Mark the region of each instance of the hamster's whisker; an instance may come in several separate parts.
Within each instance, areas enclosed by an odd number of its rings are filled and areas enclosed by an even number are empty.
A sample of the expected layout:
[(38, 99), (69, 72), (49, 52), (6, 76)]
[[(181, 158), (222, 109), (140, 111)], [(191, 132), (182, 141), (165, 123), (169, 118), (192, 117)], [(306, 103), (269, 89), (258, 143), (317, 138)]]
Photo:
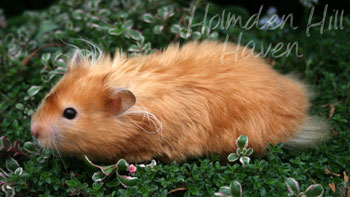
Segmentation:
[(142, 129), (144, 132), (153, 134), (154, 133), (158, 133), (156, 132), (149, 131), (142, 127), (136, 124), (135, 124), (138, 128)]
[(51, 140), (48, 140), (48, 145), (45, 146), (47, 147), (42, 149), (45, 150), (50, 150), (51, 155), (55, 156), (55, 154), (53, 144)]
[(162, 124), (158, 118), (153, 114), (145, 110), (141, 111), (128, 111), (127, 114), (143, 115), (143, 122), (145, 118), (155, 127), (155, 131), (149, 131), (145, 129), (138, 125), (135, 125), (139, 128), (148, 133), (159, 133), (161, 136), (162, 130)]
[(103, 55), (103, 51), (94, 43), (88, 40), (84, 39), (80, 38), (82, 39), (77, 39), (80, 40), (86, 43), (90, 46), (90, 50), (85, 50), (86, 53), (85, 56), (86, 57), (90, 60), (92, 66), (93, 65), (97, 63), (95, 62), (97, 62), (101, 59)]
[(78, 59), (80, 60), (87, 59), (90, 65), (94, 65), (102, 58), (104, 53), (103, 52), (101, 48), (96, 44), (88, 40), (81, 38), (79, 39), (75, 39), (84, 42), (88, 45), (89, 45), (90, 49), (89, 50), (85, 49), (81, 49), (77, 46), (72, 44), (67, 43), (62, 40), (61, 41), (68, 46), (72, 47), (73, 49), (72, 55), (69, 55), (72, 57), (70, 61), (75, 65), (74, 63), (79, 62)]
[(52, 146), (56, 152), (62, 163), (64, 168), (65, 168), (66, 172), (67, 170), (67, 168), (64, 162), (64, 160), (63, 160), (61, 155), (56, 144), (54, 142), (53, 144), (51, 140)]
[[(152, 113), (148, 112), (146, 108), (143, 106), (142, 105), (143, 111), (138, 112), (144, 114), (143, 118), (144, 117), (147, 117), (148, 120), (152, 122), (157, 129), (156, 132), (160, 133), (161, 135), (162, 129), (162, 125), (161, 121), (157, 118), (157, 116)], [(150, 117), (151, 115), (152, 119)], [(155, 122), (153, 121), (154, 119), (155, 121)]]

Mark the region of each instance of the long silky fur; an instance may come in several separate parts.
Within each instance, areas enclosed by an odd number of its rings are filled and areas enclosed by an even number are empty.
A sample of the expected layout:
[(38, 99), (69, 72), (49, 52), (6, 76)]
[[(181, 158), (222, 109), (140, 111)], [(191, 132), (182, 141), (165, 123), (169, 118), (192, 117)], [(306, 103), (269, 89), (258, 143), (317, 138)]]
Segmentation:
[[(31, 119), (40, 123), (43, 129), (40, 140), (43, 146), (78, 156), (85, 154), (93, 159), (115, 161), (120, 158), (124, 158), (130, 162), (138, 162), (158, 158), (164, 161), (182, 161), (189, 157), (207, 155), (211, 153), (228, 154), (236, 150), (235, 140), (241, 135), (247, 135), (249, 139), (249, 147), (253, 147), (256, 154), (265, 155), (265, 146), (270, 142), (275, 144), (282, 142), (292, 149), (314, 145), (317, 142), (328, 137), (328, 122), (308, 114), (309, 103), (307, 86), (293, 76), (284, 76), (275, 71), (261, 57), (245, 55), (253, 53), (249, 50), (240, 50), (238, 56), (229, 52), (239, 50), (236, 45), (211, 41), (191, 42), (181, 47), (177, 44), (170, 45), (167, 49), (148, 55), (129, 57), (118, 50), (112, 58), (93, 43), (82, 40), (91, 46), (91, 50), (82, 50), (76, 46), (71, 58), (68, 71), (50, 92)], [(111, 93), (117, 88), (129, 89), (136, 97), (136, 104), (121, 114), (115, 113), (110, 105)], [(69, 121), (61, 118), (64, 107), (76, 107), (79, 114), (79, 121)]]

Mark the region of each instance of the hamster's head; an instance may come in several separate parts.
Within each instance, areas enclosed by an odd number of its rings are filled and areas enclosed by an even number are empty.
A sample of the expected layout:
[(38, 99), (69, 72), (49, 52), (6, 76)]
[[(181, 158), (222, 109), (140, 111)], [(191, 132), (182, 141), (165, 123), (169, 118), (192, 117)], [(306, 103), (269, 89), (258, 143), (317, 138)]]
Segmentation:
[(73, 155), (80, 156), (85, 154), (92, 158), (104, 159), (104, 155), (109, 158), (118, 157), (125, 149), (130, 133), (124, 131), (128, 129), (123, 123), (123, 114), (136, 103), (136, 99), (133, 93), (124, 87), (111, 87), (107, 84), (110, 74), (108, 68), (80, 65), (72, 67), (70, 66), (68, 71), (55, 86), (45, 97), (32, 117), (31, 126), (31, 130), (33, 137), (37, 139), (39, 143), (42, 147)]

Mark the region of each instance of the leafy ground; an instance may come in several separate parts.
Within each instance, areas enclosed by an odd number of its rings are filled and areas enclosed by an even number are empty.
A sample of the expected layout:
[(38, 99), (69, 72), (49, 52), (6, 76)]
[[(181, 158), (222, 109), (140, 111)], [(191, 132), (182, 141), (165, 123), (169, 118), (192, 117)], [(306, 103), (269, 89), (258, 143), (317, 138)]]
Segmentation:
[[(22, 173), (9, 172), (9, 176), (5, 180), (16, 192), (19, 196), (40, 195), (44, 196), (57, 195), (127, 196), (167, 196), (206, 196), (213, 195), (222, 186), (229, 185), (232, 180), (240, 181), (245, 196), (287, 196), (288, 191), (284, 183), (286, 178), (293, 177), (299, 182), (303, 191), (313, 183), (319, 183), (325, 188), (324, 196), (340, 196), (349, 191), (350, 184), (345, 182), (350, 172), (350, 129), (349, 125), (350, 107), (350, 55), (349, 34), (350, 17), (346, 13), (342, 21), (343, 28), (327, 28), (331, 14), (327, 15), (327, 22), (323, 32), (320, 26), (311, 28), (309, 37), (306, 32), (307, 16), (295, 25), (298, 29), (292, 29), (289, 25), (273, 30), (264, 30), (255, 27), (248, 29), (238, 25), (225, 28), (213, 28), (219, 17), (212, 19), (212, 28), (203, 28), (203, 25), (192, 27), (192, 33), (188, 34), (187, 30), (193, 6), (196, 6), (192, 24), (197, 24), (204, 19), (207, 2), (177, 3), (170, 1), (161, 1), (151, 2), (138, 0), (128, 1), (94, 1), (84, 0), (66, 1), (62, 0), (49, 8), (39, 12), (26, 12), (20, 17), (7, 19), (7, 25), (2, 22), (0, 28), (0, 135), (17, 141), (21, 144), (32, 139), (30, 133), (30, 117), (40, 100), (65, 70), (65, 62), (69, 53), (72, 49), (66, 42), (88, 50), (89, 46), (81, 38), (89, 40), (99, 45), (107, 52), (112, 52), (118, 47), (129, 53), (148, 53), (155, 49), (163, 48), (171, 42), (184, 42), (195, 39), (229, 40), (246, 44), (253, 40), (256, 45), (256, 51), (266, 51), (269, 45), (276, 46), (281, 42), (283, 51), (287, 48), (287, 44), (297, 42), (299, 56), (294, 52), (278, 57), (269, 50), (265, 58), (281, 73), (296, 72), (314, 89), (313, 105), (310, 113), (330, 119), (332, 138), (314, 148), (302, 151), (288, 151), (279, 146), (269, 148), (267, 157), (262, 158), (252, 157), (251, 164), (243, 168), (239, 163), (228, 164), (220, 163), (218, 157), (195, 159), (183, 164), (172, 163), (168, 164), (159, 163), (153, 168), (139, 168), (136, 175), (140, 179), (135, 186), (124, 188), (113, 175), (102, 182), (93, 182), (91, 176), (97, 170), (89, 168), (82, 160), (74, 158), (51, 156), (47, 158), (41, 154), (13, 155), (16, 151), (0, 155), (0, 167), (6, 171), (5, 160), (11, 156), (15, 157), (23, 169)], [(242, 7), (226, 6), (226, 13), (240, 15), (245, 22), (251, 15)], [(207, 27), (210, 18), (223, 12), (223, 8), (212, 4), (208, 10)], [(314, 16), (313, 22), (321, 21), (321, 16)], [(304, 9), (309, 14), (309, 9)]]

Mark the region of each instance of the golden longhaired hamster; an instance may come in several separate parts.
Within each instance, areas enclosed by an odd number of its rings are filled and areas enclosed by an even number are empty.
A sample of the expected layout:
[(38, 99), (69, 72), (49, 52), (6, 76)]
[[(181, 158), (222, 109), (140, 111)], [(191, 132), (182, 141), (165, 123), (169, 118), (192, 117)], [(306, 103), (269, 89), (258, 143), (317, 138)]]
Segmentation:
[(112, 161), (123, 158), (130, 162), (140, 162), (155, 158), (165, 161), (183, 161), (187, 158), (215, 153), (226, 155), (236, 150), (235, 140), (242, 134), (249, 137), (249, 147), (253, 148), (255, 153), (262, 155), (265, 153), (264, 147), (271, 143), (285, 142), (289, 147), (305, 147), (323, 139), (327, 133), (327, 124), (316, 117), (308, 116), (309, 103), (306, 89), (304, 84), (290, 76), (284, 76), (275, 71), (260, 57), (248, 50), (229, 43), (204, 41), (200, 43), (191, 42), (183, 46), (171, 45), (166, 49), (152, 54), (128, 58), (121, 53), (116, 53), (112, 60), (107, 54), (96, 57), (85, 57), (78, 50), (70, 61), (68, 71), (44, 99), (32, 118), (31, 131), (42, 147), (77, 156), (86, 155), (93, 160)]

